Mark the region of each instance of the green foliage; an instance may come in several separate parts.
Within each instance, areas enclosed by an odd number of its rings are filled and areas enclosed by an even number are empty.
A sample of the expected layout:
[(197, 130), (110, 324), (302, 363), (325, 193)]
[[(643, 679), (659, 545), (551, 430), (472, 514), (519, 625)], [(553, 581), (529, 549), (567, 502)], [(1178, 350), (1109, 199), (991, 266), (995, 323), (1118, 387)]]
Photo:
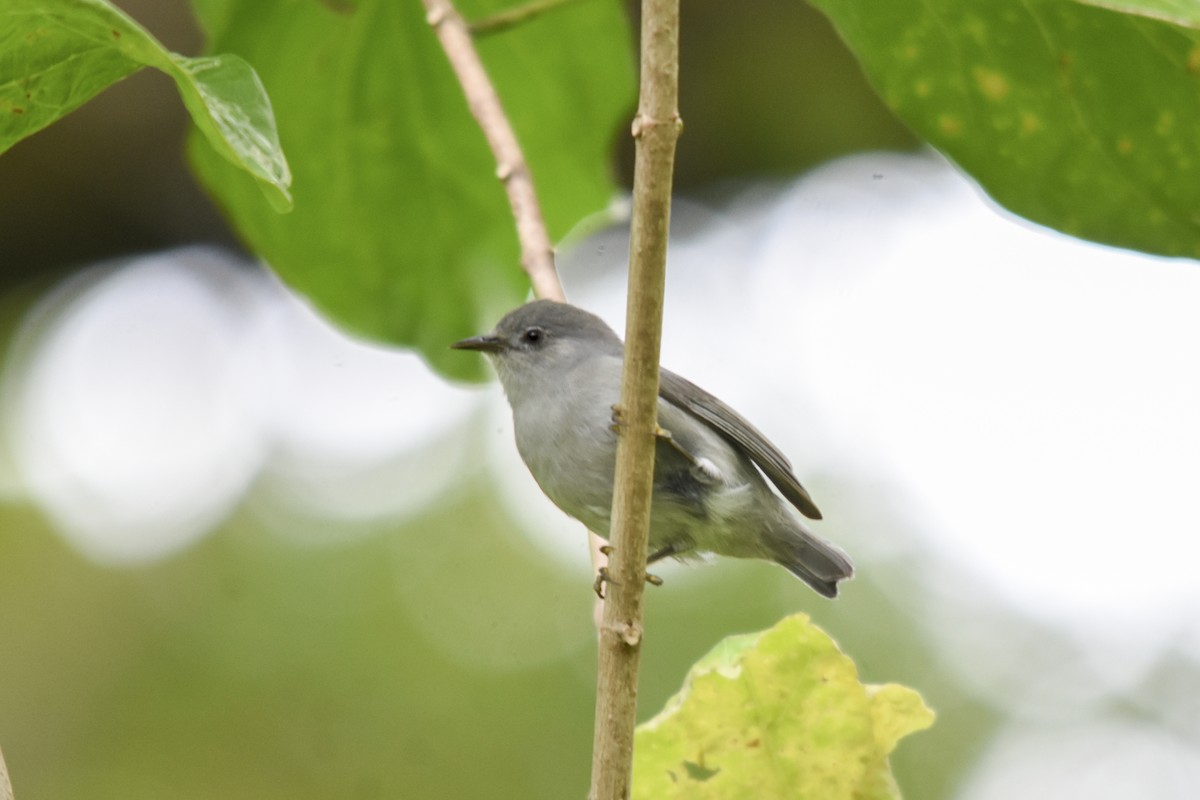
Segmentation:
[(171, 53), (139, 25), (105, 0), (6, 0), (0, 7), (0, 152), (64, 116), (107, 87), (143, 67), (151, 66), (172, 77), (199, 132), (230, 169), (249, 173), (257, 197), (260, 188), (278, 211), (290, 206), (288, 165), (280, 149), (269, 102), (252, 68), (242, 59), (230, 55), (190, 58)]
[(635, 741), (634, 792), (635, 798), (806, 798), (870, 800), (899, 797), (886, 759), (901, 737), (931, 726), (934, 716), (914, 691), (898, 685), (869, 686), (860, 683), (853, 663), (805, 615), (787, 617), (769, 631), (726, 638), (690, 670), (683, 688), (656, 717), (639, 727)]
[(970, 173), (999, 203), (1032, 220), (1084, 238), (1159, 254), (1200, 256), (1200, 73), (1199, 6), (1180, 0), (1099, 0), (1091, 2), (984, 0), (967, 3), (957, 0), (813, 0), (831, 18), (885, 101), (911, 126)]
[[(439, 370), (459, 378), (482, 378), (482, 361), (453, 355), (446, 347), (524, 299), (529, 283), (520, 271), (513, 219), (490, 152), (418, 1), (362, 0), (356, 4), (279, 0), (193, 0), (213, 50), (237, 52), (256, 65), (271, 95), (283, 140), (295, 165), (295, 213), (280, 217), (261, 208), (245, 178), (201, 148), (192, 147), (193, 163), (246, 239), (286, 281), (342, 326), (368, 337), (414, 346)], [(551, 236), (559, 239), (584, 216), (606, 207), (615, 192), (610, 177), (611, 146), (633, 114), (634, 87), (628, 25), (619, 2), (599, 0), (551, 13), (479, 42), (480, 50), (529, 160)], [(482, 0), (458, 5), (469, 19), (508, 4)]]

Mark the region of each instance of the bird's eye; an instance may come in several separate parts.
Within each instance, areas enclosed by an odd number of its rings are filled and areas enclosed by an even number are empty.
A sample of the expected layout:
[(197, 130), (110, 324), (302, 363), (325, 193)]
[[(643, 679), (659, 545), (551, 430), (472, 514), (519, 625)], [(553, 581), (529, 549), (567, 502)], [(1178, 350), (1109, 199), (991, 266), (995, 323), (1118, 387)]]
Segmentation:
[(527, 342), (533, 344), (539, 343), (544, 338), (545, 334), (543, 329), (536, 327), (532, 327), (525, 330), (523, 334), (523, 339)]

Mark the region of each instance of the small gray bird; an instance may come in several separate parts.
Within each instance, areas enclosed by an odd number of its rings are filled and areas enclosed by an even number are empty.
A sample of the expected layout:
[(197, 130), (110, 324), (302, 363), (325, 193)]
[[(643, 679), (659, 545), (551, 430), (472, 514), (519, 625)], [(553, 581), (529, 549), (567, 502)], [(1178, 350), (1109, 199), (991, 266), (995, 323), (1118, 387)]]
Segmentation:
[[(809, 518), (820, 519), (822, 515), (793, 473), (788, 459), (752, 425), (716, 397), (666, 369), (661, 369), (658, 408), (659, 440), (656, 446), (649, 562), (701, 552), (774, 561), (786, 568), (823, 596), (836, 597), (839, 581), (853, 576), (852, 562), (839, 548), (813, 535), (763, 479), (764, 474), (787, 500)], [(568, 304), (539, 299), (507, 313), (492, 333), (459, 341), (452, 348), (481, 351), (491, 358), (513, 412), (517, 450), (545, 494), (561, 509), (607, 539), (610, 524), (617, 435), (614, 431), (614, 406), (619, 398), (624, 347), (620, 338), (599, 317)]]

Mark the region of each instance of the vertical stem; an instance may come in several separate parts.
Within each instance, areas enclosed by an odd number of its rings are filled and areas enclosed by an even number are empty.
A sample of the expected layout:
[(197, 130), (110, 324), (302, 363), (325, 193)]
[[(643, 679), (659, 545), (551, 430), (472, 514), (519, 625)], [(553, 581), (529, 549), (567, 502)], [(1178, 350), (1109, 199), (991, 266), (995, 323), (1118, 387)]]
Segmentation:
[(654, 463), (659, 358), (666, 257), (675, 146), (682, 126), (678, 112), (678, 44), (679, 0), (642, 0), (640, 101), (632, 132), (636, 142), (636, 154), (625, 355), (621, 392), (622, 426), (618, 442), (611, 533), (614, 548), (609, 565), (613, 582), (609, 584), (600, 633), (597, 698), (590, 800), (626, 800), (631, 794), (633, 742), (637, 705), (637, 677), (643, 629), (643, 599)]

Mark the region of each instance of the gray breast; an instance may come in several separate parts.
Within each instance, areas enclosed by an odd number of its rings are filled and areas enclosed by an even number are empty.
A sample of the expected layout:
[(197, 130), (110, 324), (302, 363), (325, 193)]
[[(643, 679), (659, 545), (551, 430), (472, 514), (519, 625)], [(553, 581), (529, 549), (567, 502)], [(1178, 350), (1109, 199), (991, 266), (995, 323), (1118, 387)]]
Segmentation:
[(525, 398), (514, 411), (517, 444), (520, 455), (543, 490), (562, 510), (600, 532), (607, 531), (611, 502), (613, 473), (615, 466), (616, 435), (612, 430), (611, 408), (619, 381), (606, 374), (615, 366), (619, 373), (619, 360), (612, 359), (613, 364), (603, 363), (570, 371), (538, 396)]

